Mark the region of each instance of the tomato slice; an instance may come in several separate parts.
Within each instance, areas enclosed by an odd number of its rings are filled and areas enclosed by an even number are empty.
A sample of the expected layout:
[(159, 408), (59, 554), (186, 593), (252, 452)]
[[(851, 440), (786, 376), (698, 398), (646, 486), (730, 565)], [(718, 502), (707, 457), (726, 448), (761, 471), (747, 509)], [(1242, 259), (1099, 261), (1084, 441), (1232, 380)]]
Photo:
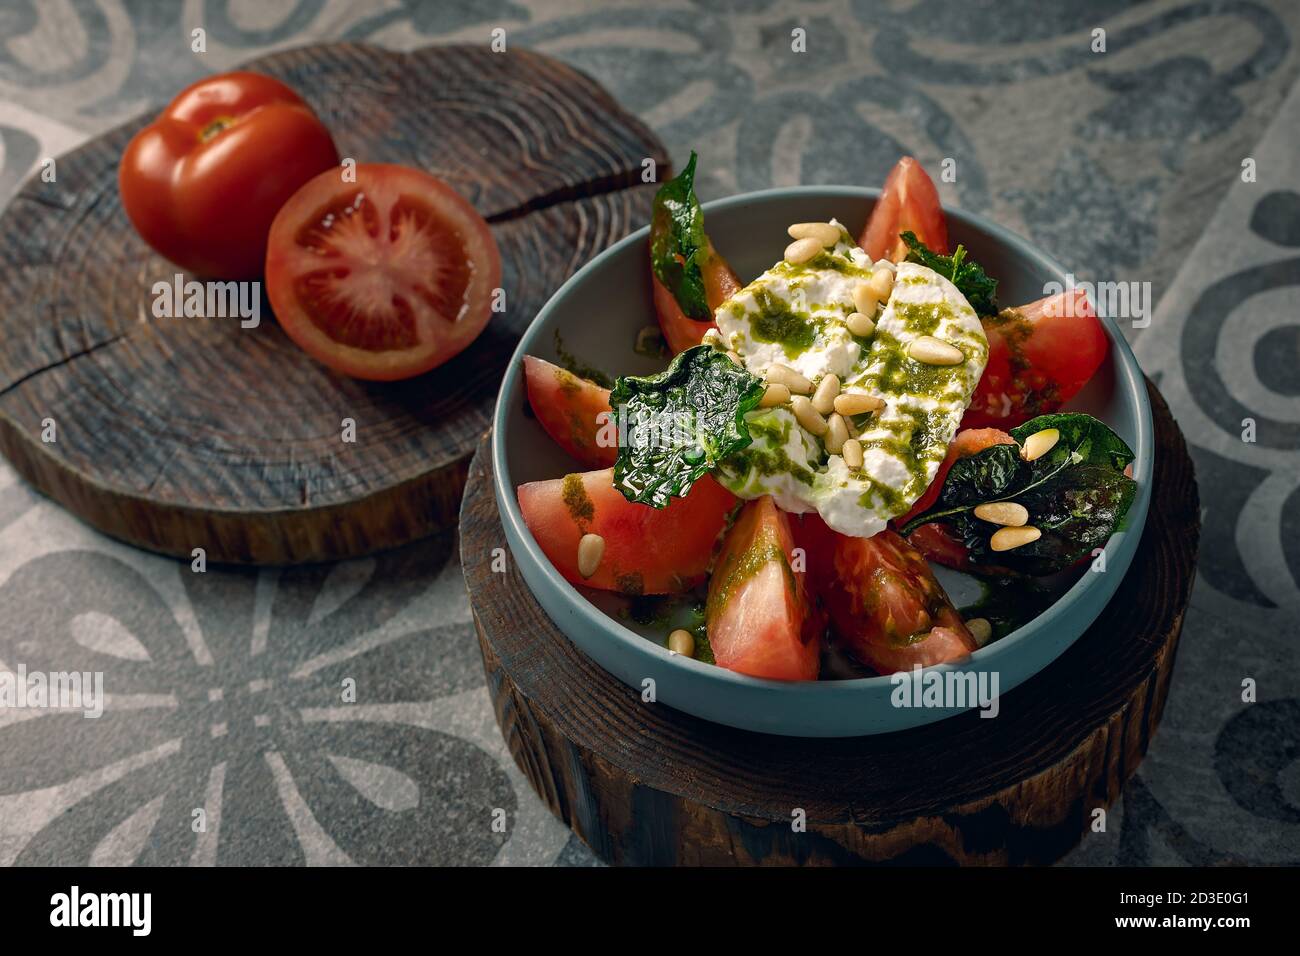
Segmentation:
[[(906, 515), (891, 522), (892, 527), (901, 527), (913, 518), (932, 507), (954, 462), (960, 457), (967, 457), (993, 445), (1015, 443), (1014, 437), (996, 428), (963, 429), (954, 437), (938, 470), (935, 479)], [(974, 570), (969, 559), (969, 553), (964, 544), (955, 538), (938, 522), (917, 527), (906, 539), (908, 543), (928, 559), (942, 565), (964, 571)]]
[(267, 294), (277, 318), (289, 337), (316, 359), (345, 375), (372, 380), (401, 380), (436, 368), (470, 345), (488, 323), (494, 291), (501, 283), (501, 258), (487, 223), (449, 185), (418, 169), (385, 164), (358, 164), (354, 182), (345, 182), (339, 170), (330, 170), (310, 180), (280, 209), (271, 226), (266, 263)]
[(727, 534), (710, 580), (706, 610), (706, 629), (717, 665), (752, 676), (784, 680), (815, 680), (819, 671), (822, 627), (806, 591), (804, 566), (794, 560), (795, 541), (790, 517), (778, 509), (769, 495), (748, 502)]
[(603, 424), (602, 413), (611, 413), (610, 391), (540, 358), (525, 355), (524, 360), (526, 386), (531, 408), (547, 434), (569, 454), (588, 467), (599, 468), (612, 466), (617, 456), (618, 448), (616, 443), (601, 445), (597, 439)]
[(1107, 336), (1083, 289), (1074, 288), (982, 320), (989, 344), (989, 361), (962, 422), (963, 428), (1012, 428), (1036, 416), (1057, 410), (1084, 386), (1104, 361), (1109, 347)]
[(973, 565), (970, 559), (970, 553), (964, 544), (948, 531), (942, 523), (934, 522), (917, 527), (907, 538), (907, 542), (931, 562), (960, 571), (979, 573), (980, 569)]
[(944, 458), (940, 464), (935, 477), (925, 492), (905, 515), (891, 522), (900, 528), (913, 518), (931, 508), (938, 497), (949, 470), (958, 457), (968, 457), (992, 445), (1014, 443), (1014, 439), (1007, 433), (995, 428), (968, 429), (959, 432), (950, 443)]
[[(717, 326), (714, 322), (691, 319), (683, 313), (674, 296), (654, 275), (652, 270), (654, 302), (659, 323), (669, 349), (674, 355), (699, 344), (708, 330)], [(702, 269), (707, 303), (711, 310), (715, 310), (742, 287), (738, 277), (710, 242), (707, 260)]]
[(911, 231), (933, 251), (946, 254), (948, 250), (947, 227), (936, 187), (921, 165), (913, 157), (907, 156), (899, 160), (886, 179), (882, 192), (859, 239), (859, 244), (875, 261), (884, 258), (897, 262), (907, 257), (908, 247), (898, 236), (905, 231)]
[[(517, 493), (524, 520), (547, 557), (566, 579), (577, 585), (632, 594), (676, 593), (690, 589), (706, 577), (716, 543), (735, 504), (735, 497), (707, 475), (696, 482), (685, 498), (675, 498), (664, 510), (630, 502), (614, 487), (612, 468), (519, 485)], [(604, 556), (591, 578), (582, 578), (578, 566), (579, 540), (587, 533), (599, 534), (605, 541)]]
[(977, 645), (922, 555), (895, 533), (887, 530), (869, 538), (848, 537), (830, 529), (816, 514), (810, 513), (800, 519), (800, 539), (808, 553), (810, 579), (828, 614), (832, 631), (850, 654), (882, 673), (954, 660), (969, 654)]

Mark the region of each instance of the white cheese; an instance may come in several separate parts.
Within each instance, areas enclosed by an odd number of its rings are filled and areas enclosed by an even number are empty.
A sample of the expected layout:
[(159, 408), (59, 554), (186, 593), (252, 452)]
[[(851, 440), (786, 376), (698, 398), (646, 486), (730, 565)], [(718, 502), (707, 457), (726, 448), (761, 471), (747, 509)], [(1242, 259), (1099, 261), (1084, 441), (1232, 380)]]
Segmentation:
[[(857, 418), (865, 457), (861, 470), (849, 469), (840, 455), (828, 455), (821, 440), (801, 427), (787, 408), (765, 409), (747, 415), (755, 439), (747, 450), (721, 470), (720, 481), (743, 499), (771, 494), (782, 509), (794, 513), (817, 510), (830, 527), (845, 534), (866, 537), (882, 531), (890, 519), (906, 512), (932, 481), (987, 363), (987, 341), (978, 317), (952, 283), (926, 267), (911, 263), (898, 264), (892, 297), (876, 321), (876, 332), (869, 344), (849, 333), (843, 321), (854, 309), (853, 288), (877, 267), (841, 228), (841, 241), (803, 265), (780, 262), (723, 304), (714, 315), (725, 344), (739, 354), (749, 371), (761, 377), (772, 364), (787, 365), (815, 383), (831, 372), (840, 378), (843, 389), (864, 392), (885, 401), (881, 412)], [(928, 366), (907, 356), (908, 345), (920, 335), (930, 335), (961, 349), (966, 359), (956, 366)]]

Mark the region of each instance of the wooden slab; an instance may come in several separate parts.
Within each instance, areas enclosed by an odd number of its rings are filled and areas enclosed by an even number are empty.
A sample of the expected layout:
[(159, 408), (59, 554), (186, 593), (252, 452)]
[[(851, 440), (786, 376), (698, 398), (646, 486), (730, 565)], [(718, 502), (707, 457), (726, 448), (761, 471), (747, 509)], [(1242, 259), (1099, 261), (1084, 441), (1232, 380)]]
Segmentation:
[[(1145, 754), (1163, 709), (1193, 577), (1199, 533), (1199, 497), (1186, 445), (1163, 400), (1148, 382), (1155, 415), (1157, 443), (1153, 503), (1139, 551), (1116, 596), (1091, 629), (1050, 667), (1002, 698), (999, 716), (986, 720), (974, 713), (896, 734), (844, 739), (800, 739), (757, 734), (711, 723), (642, 698), (585, 657), (548, 619), (511, 563), (506, 573), (493, 572), (493, 548), (507, 548), (492, 492), (487, 438), (474, 458), (461, 517), (461, 556), (498, 723), (516, 761), (545, 803), (605, 861), (621, 864), (1020, 864), (1053, 862), (1072, 848), (1092, 824), (1094, 810), (1110, 806)], [(807, 832), (792, 831), (794, 809), (806, 811)]]
[[(56, 161), (56, 182), (29, 181), (0, 220), (0, 449), (28, 481), (102, 531), (140, 546), (184, 556), (201, 546), (212, 561), (281, 563), (338, 559), (404, 543), (454, 523), (470, 454), (486, 428), (502, 369), (523, 328), (564, 279), (606, 245), (647, 222), (654, 186), (641, 183), (643, 161), (651, 157), (664, 172), (670, 163), (658, 140), (592, 80), (555, 60), (520, 49), (497, 55), (484, 46), (430, 47), (408, 55), (357, 44), (328, 44), (275, 53), (247, 66), (283, 79), (308, 100), (333, 132), (342, 157), (417, 165), (452, 183), (491, 222), (503, 256), (506, 307), (475, 345), (442, 369), (400, 384), (363, 383), (335, 375), (297, 349), (280, 330), (264, 300), (260, 328), (241, 329), (238, 319), (155, 319), (152, 286), (179, 271), (136, 237), (120, 206), (115, 175), (124, 145), (152, 114), (114, 130)], [(356, 443), (342, 441), (344, 418), (356, 421)], [(45, 420), (54, 420), (56, 442), (41, 441)]]

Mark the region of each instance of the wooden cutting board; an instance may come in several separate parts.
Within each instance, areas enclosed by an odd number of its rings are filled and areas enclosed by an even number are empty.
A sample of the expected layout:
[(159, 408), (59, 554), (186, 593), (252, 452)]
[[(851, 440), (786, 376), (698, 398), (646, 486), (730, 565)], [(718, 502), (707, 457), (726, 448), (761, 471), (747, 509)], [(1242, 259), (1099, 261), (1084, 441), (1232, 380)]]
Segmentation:
[[(454, 525), (470, 456), (487, 425), (502, 371), (521, 331), (563, 281), (601, 249), (647, 221), (655, 185), (641, 181), (645, 159), (666, 174), (670, 161), (656, 137), (588, 77), (552, 59), (521, 49), (495, 54), (485, 46), (435, 46), (406, 54), (358, 44), (326, 44), (276, 53), (245, 65), (283, 80), (307, 99), (333, 133), (342, 157), (414, 165), (447, 180), (489, 220), (502, 253), (506, 309), (467, 352), (425, 376), (394, 384), (365, 383), (335, 375), (295, 347), (279, 329), (264, 298), (260, 327), (242, 328), (239, 319), (154, 318), (153, 286), (180, 271), (140, 241), (121, 208), (115, 175), (122, 150), (152, 112), (57, 159), (55, 181), (29, 180), (0, 219), (0, 450), (30, 483), (98, 529), (135, 545), (186, 557), (201, 547), (210, 561), (273, 564), (332, 560), (392, 547)], [(355, 423), (355, 441), (345, 441), (346, 419)]]

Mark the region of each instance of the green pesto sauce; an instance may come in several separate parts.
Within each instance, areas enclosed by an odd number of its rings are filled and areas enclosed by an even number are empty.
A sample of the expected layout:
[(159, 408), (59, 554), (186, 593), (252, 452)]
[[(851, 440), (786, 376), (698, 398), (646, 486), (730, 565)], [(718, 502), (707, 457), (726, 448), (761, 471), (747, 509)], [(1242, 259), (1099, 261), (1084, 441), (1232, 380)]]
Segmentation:
[(571, 517), (581, 527), (593, 519), (595, 510), (593, 501), (587, 493), (580, 474), (569, 474), (562, 479), (562, 498)]
[(570, 373), (594, 383), (604, 388), (611, 388), (615, 385), (613, 379), (602, 371), (581, 361), (565, 349), (561, 335), (557, 328), (554, 336), (555, 350), (560, 364)]
[(794, 266), (793, 270), (804, 271), (833, 271), (841, 275), (865, 279), (870, 277), (871, 270), (862, 268), (855, 264), (847, 254), (836, 254), (829, 251), (824, 251), (819, 253), (802, 266)]
[(733, 556), (723, 565), (714, 570), (714, 581), (721, 577), (721, 583), (716, 589), (711, 586), (706, 608), (706, 618), (713, 617), (725, 607), (738, 588), (753, 577), (769, 562), (779, 561), (792, 591), (796, 590), (796, 584), (785, 554), (775, 533), (770, 527), (764, 527), (746, 550), (737, 556)]
[(618, 573), (615, 578), (615, 583), (617, 590), (626, 595), (639, 596), (644, 594), (644, 578), (640, 572)]
[(790, 437), (790, 421), (771, 414), (760, 414), (746, 420), (753, 440), (766, 439), (771, 448), (758, 448), (754, 445), (727, 460), (726, 464), (734, 473), (745, 475), (752, 479), (753, 473), (765, 476), (780, 474), (789, 474), (797, 480), (811, 487), (816, 477), (811, 470), (794, 462), (783, 448)]
[(816, 338), (817, 326), (809, 315), (797, 313), (791, 310), (788, 304), (773, 295), (766, 289), (757, 289), (752, 293), (758, 312), (749, 316), (751, 338), (761, 342), (779, 344), (788, 358), (795, 358), (811, 347)]

